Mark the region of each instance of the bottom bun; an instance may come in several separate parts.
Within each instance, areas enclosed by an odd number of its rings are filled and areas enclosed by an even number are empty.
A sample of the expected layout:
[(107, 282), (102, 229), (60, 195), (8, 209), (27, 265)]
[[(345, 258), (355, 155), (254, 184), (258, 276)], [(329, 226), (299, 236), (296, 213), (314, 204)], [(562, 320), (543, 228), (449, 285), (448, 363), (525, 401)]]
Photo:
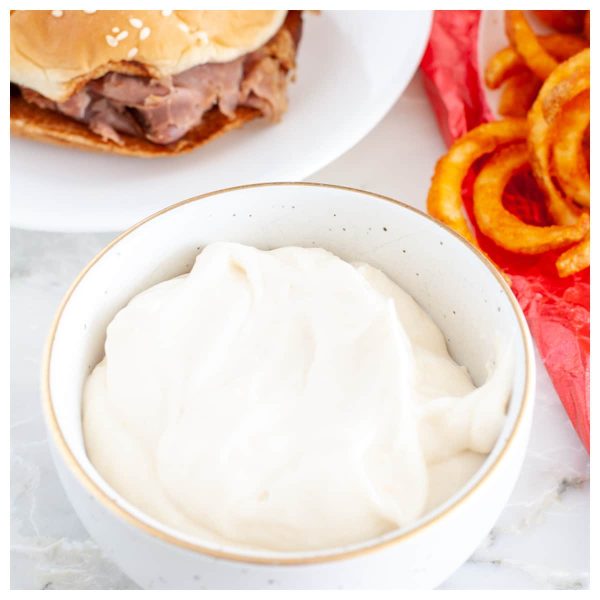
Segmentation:
[(262, 116), (259, 110), (247, 107), (238, 107), (232, 120), (224, 115), (216, 107), (205, 113), (200, 124), (186, 133), (182, 138), (168, 145), (155, 144), (144, 138), (136, 137), (120, 133), (123, 143), (118, 144), (111, 140), (105, 140), (91, 131), (86, 125), (55, 111), (43, 109), (26, 102), (22, 97), (11, 97), (10, 110), (11, 133), (18, 136), (86, 150), (93, 150), (147, 158), (175, 155), (191, 151), (229, 131), (239, 128), (251, 120)]

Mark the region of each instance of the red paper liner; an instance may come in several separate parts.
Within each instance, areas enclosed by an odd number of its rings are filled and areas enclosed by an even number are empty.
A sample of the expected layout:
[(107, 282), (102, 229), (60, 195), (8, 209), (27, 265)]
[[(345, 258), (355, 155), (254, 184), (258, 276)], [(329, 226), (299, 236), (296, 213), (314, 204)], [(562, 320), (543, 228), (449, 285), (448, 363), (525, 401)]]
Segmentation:
[[(554, 263), (559, 252), (549, 252), (539, 256), (516, 255), (502, 249), (477, 232), (478, 242), (496, 263), (510, 275), (514, 292), (528, 321), (531, 332), (552, 381), (571, 421), (581, 440), (589, 452), (590, 328), (590, 268), (564, 279), (558, 277)], [(479, 22), (482, 11), (435, 11), (430, 39), (421, 64), (426, 90), (434, 109), (442, 133), (448, 145), (469, 130), (481, 123), (493, 120), (493, 114), (486, 102), (478, 67), (477, 47)], [(528, 223), (542, 225), (551, 224), (542, 194), (529, 171), (516, 177), (508, 186), (504, 198), (505, 207)], [(475, 165), (472, 173), (466, 178), (463, 190), (466, 211), (474, 224), (472, 212), (472, 185), (479, 165)]]

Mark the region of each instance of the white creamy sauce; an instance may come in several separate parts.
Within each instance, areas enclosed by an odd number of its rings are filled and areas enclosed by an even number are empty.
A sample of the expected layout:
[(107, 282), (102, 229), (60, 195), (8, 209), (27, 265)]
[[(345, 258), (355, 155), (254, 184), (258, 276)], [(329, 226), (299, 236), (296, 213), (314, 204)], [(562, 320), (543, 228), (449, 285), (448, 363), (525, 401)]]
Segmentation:
[(475, 473), (493, 446), (502, 427), (511, 383), (512, 366), (505, 351), (483, 386), (475, 388), (466, 369), (457, 365), (447, 353), (443, 334), (416, 302), (381, 272), (365, 264), (351, 265), (325, 250), (291, 247), (267, 251), (230, 243), (214, 243), (202, 250), (189, 274), (158, 284), (133, 298), (108, 326), (104, 358), (88, 378), (84, 391), (83, 424), (87, 454), (103, 478), (122, 496), (153, 518), (184, 533), (229, 546), (282, 551), (321, 549), (363, 541), (410, 523), (451, 496)]

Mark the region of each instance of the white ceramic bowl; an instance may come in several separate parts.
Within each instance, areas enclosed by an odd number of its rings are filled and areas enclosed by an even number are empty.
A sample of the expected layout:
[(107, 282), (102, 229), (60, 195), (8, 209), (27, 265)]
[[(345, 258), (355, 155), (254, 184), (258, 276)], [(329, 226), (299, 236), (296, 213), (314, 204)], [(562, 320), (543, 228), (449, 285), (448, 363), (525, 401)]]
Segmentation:
[[(480, 254), (452, 232), (416, 210), (385, 197), (353, 189), (305, 183), (243, 186), (200, 196), (165, 209), (130, 229), (105, 248), (79, 275), (60, 306), (48, 340), (42, 381), (45, 411), (53, 455), (62, 483), (81, 520), (106, 553), (143, 588), (430, 588), (438, 585), (465, 561), (494, 524), (513, 487), (522, 462), (530, 428), (535, 377), (531, 338), (522, 312), (502, 277)], [(188, 271), (201, 247), (212, 241), (235, 241), (266, 249), (290, 245), (325, 247), (347, 260), (363, 260), (383, 270), (419, 302), (444, 332), (455, 360), (467, 366), (477, 384), (485, 378), (485, 362), (492, 356), (494, 335), (499, 331), (514, 339), (515, 365), (514, 384), (505, 425), (496, 445), (477, 474), (448, 501), (410, 527), (358, 544), (323, 552), (293, 553), (247, 552), (214, 546), (177, 532), (151, 519), (123, 499), (102, 480), (86, 456), (82, 437), (81, 416), (82, 386), (87, 375), (102, 356), (106, 327), (118, 310), (139, 292), (160, 281)]]

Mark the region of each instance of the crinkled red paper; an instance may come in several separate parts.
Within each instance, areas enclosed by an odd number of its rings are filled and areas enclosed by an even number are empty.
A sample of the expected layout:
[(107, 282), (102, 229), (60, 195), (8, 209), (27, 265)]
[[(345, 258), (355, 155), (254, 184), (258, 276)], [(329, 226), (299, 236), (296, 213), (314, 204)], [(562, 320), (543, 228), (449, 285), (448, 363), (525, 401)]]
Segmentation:
[[(481, 246), (511, 278), (513, 290), (523, 310), (544, 363), (562, 402), (581, 440), (589, 451), (590, 330), (590, 268), (564, 280), (558, 277), (554, 264), (558, 252), (544, 254), (540, 256), (522, 256), (505, 251), (478, 233), (478, 240)], [(480, 11), (435, 11), (430, 39), (421, 66), (426, 87), (444, 137), (448, 144), (476, 125), (493, 119), (492, 113), (486, 102), (478, 69), (477, 44)], [(543, 197), (530, 173), (524, 173), (510, 183), (505, 194), (504, 203), (507, 208), (528, 223), (543, 225), (550, 224)], [(472, 221), (472, 186), (478, 166), (476, 165), (465, 182), (463, 193), (466, 209)]]

